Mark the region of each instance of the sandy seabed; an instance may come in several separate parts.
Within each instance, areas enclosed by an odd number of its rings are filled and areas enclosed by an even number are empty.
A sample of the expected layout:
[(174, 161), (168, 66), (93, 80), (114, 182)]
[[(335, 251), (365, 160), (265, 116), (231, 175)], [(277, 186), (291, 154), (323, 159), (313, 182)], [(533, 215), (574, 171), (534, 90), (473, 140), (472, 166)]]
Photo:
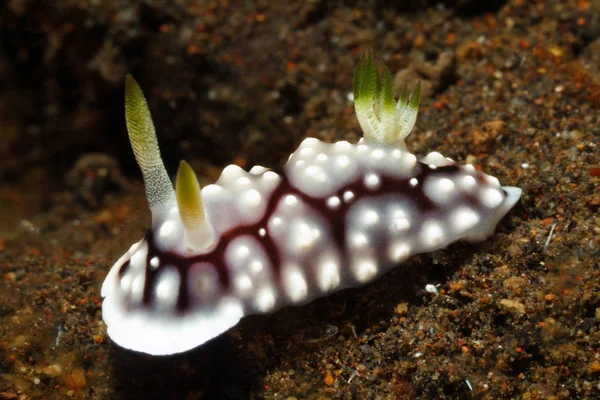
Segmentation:
[[(600, 399), (600, 5), (600, 1), (497, 1), (405, 2), (401, 7), (385, 1), (313, 1), (274, 6), (269, 2), (198, 1), (146, 2), (63, 0), (53, 2), (12, 0), (0, 5), (0, 399), (445, 399)], [(423, 95), (419, 118), (407, 146), (419, 156), (435, 150), (461, 163), (469, 162), (498, 178), (503, 184), (523, 187), (523, 198), (499, 225), (496, 234), (480, 245), (458, 243), (441, 252), (414, 257), (375, 283), (269, 315), (246, 318), (228, 333), (193, 351), (172, 357), (152, 357), (124, 351), (111, 342), (101, 317), (100, 285), (113, 262), (142, 236), (149, 221), (141, 180), (127, 141), (123, 115), (124, 74), (132, 72), (147, 92), (168, 170), (174, 173), (179, 159), (187, 159), (207, 183), (214, 181), (225, 164), (278, 166), (304, 137), (355, 141), (361, 136), (349, 96), (358, 55), (369, 47), (395, 72), (395, 84), (423, 82)], [(437, 294), (424, 290), (427, 284), (436, 285)]]

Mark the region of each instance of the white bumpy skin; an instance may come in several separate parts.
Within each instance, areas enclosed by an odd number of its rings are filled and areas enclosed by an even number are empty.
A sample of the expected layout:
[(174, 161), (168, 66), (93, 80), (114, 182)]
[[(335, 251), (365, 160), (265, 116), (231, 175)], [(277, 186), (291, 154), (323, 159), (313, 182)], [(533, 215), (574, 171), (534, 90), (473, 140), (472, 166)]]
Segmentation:
[(397, 103), (392, 94), (390, 73), (382, 64), (378, 70), (371, 53), (366, 52), (357, 66), (354, 85), (356, 114), (365, 136), (356, 145), (344, 141), (330, 144), (311, 138), (305, 139), (283, 168), (271, 170), (256, 165), (249, 173), (236, 166), (227, 166), (216, 184), (200, 189), (192, 169), (184, 162), (180, 165), (175, 192), (162, 163), (150, 115), (142, 92), (131, 77), (126, 78), (126, 117), (132, 146), (143, 174), (152, 215), (152, 229), (115, 263), (102, 286), (103, 316), (110, 337), (123, 348), (156, 355), (178, 353), (197, 347), (234, 326), (244, 315), (270, 312), (287, 305), (299, 305), (344, 288), (356, 286), (372, 281), (414, 254), (434, 251), (459, 240), (482, 241), (492, 234), (498, 222), (519, 199), (522, 189), (501, 186), (497, 179), (479, 171), (470, 165), (460, 165), (435, 152), (419, 160), (407, 150), (404, 140), (415, 123), (419, 102), (419, 87), (411, 94), (403, 90)]

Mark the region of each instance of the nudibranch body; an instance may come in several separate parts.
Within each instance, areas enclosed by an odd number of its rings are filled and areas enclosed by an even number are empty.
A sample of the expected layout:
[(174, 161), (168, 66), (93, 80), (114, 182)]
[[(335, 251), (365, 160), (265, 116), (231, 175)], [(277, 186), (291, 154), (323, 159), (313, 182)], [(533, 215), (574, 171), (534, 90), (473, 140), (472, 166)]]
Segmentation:
[(313, 138), (305, 139), (282, 168), (271, 169), (255, 166), (248, 172), (234, 165), (227, 166), (215, 184), (200, 188), (193, 170), (183, 161), (180, 166), (174, 190), (161, 159), (151, 118), (142, 91), (130, 76), (126, 83), (126, 119), (132, 147), (143, 174), (153, 225), (144, 238), (133, 246), (114, 265), (102, 286), (103, 316), (110, 337), (122, 347), (150, 354), (161, 355), (182, 352), (200, 345), (234, 326), (245, 315), (271, 312), (286, 305), (298, 305), (342, 289), (370, 282), (413, 255), (438, 250), (458, 240), (482, 241), (492, 234), (497, 223), (520, 198), (521, 188), (502, 187), (497, 179), (477, 170), (471, 165), (460, 165), (438, 153), (432, 153), (419, 160), (406, 149), (404, 139), (412, 130), (417, 115), (420, 95), (419, 86), (410, 94), (405, 90), (394, 101), (389, 70), (380, 64), (380, 72), (368, 51), (359, 61), (354, 80), (355, 108), (364, 136), (356, 145), (345, 141), (329, 144)]

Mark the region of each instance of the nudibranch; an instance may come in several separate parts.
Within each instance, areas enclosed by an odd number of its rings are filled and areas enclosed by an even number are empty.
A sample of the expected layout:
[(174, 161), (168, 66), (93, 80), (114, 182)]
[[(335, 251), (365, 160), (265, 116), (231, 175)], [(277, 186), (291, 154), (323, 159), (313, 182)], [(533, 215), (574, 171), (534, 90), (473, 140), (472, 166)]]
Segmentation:
[(420, 85), (410, 92), (405, 87), (395, 101), (389, 70), (368, 51), (360, 59), (354, 76), (354, 102), (357, 118), (365, 136), (355, 144), (344, 141), (331, 144), (312, 138), (305, 139), (283, 167), (271, 169), (256, 165), (248, 172), (235, 165), (226, 166), (216, 183), (201, 188), (191, 167), (184, 160), (180, 164), (174, 188), (162, 161), (151, 116), (141, 89), (130, 75), (126, 80), (125, 108), (127, 129), (136, 160), (142, 172), (153, 224), (143, 239), (133, 245), (112, 267), (102, 286), (103, 316), (111, 340), (124, 348), (155, 355), (167, 355), (192, 349), (227, 331), (246, 315), (268, 313), (287, 305), (300, 305), (344, 288), (353, 287), (372, 281), (415, 254), (434, 251), (459, 240), (482, 241), (492, 234), (498, 222), (520, 198), (521, 188), (501, 186), (498, 180), (468, 165), (460, 165), (436, 152), (419, 159), (407, 150), (404, 140), (415, 124), (420, 100)]

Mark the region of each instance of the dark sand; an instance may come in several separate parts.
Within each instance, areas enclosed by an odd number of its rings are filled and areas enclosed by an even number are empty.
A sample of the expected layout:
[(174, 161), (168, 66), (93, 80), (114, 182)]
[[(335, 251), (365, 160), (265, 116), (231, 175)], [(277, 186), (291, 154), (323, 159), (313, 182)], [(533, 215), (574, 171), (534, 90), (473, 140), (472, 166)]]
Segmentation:
[[(150, 0), (137, 7), (121, 1), (62, 0), (48, 1), (7, 0), (0, 7), (0, 399), (194, 399), (198, 398), (339, 399), (600, 399), (600, 85), (600, 4), (599, 0), (503, 1), (447, 1), (445, 6), (392, 5), (392, 1), (348, 2), (317, 0), (276, 7), (269, 2), (167, 2)], [(370, 47), (401, 80), (413, 85), (419, 78), (427, 91), (408, 147), (420, 156), (435, 150), (462, 163), (470, 162), (508, 184), (524, 188), (522, 200), (499, 225), (496, 234), (480, 245), (458, 243), (441, 252), (415, 257), (375, 283), (267, 316), (250, 317), (216, 340), (183, 355), (163, 358), (134, 354), (116, 347), (107, 336), (101, 316), (100, 286), (111, 265), (144, 231), (149, 219), (140, 177), (127, 140), (123, 118), (123, 76), (131, 71), (145, 89), (155, 120), (168, 170), (174, 173), (179, 159), (187, 159), (207, 182), (213, 181), (225, 164), (278, 166), (304, 137), (313, 136), (323, 140), (358, 139), (360, 132), (348, 95), (352, 89), (352, 76), (360, 51)], [(424, 291), (426, 283), (437, 285), (438, 295)]]

